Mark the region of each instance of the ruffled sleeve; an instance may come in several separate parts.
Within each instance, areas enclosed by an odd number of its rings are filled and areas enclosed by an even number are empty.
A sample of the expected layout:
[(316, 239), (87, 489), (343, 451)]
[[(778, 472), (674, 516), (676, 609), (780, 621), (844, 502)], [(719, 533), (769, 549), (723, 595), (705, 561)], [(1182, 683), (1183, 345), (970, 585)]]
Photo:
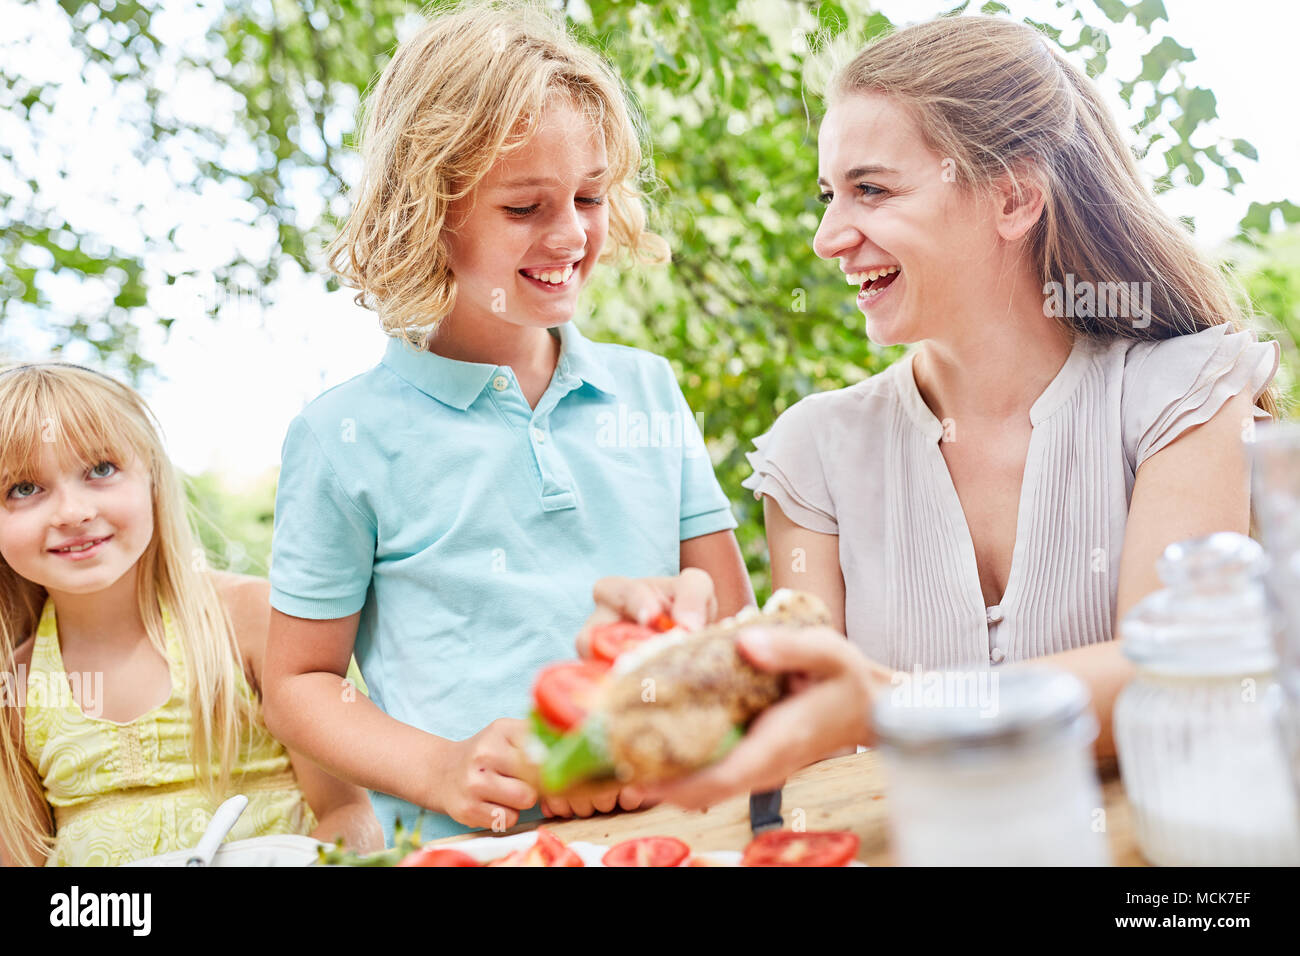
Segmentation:
[(827, 484), (818, 445), (817, 396), (809, 396), (785, 411), (767, 433), (754, 439), (755, 451), (747, 453), (747, 458), (755, 472), (741, 484), (759, 498), (769, 494), (792, 521), (812, 531), (830, 534), (838, 533), (838, 522)]
[[(1274, 341), (1258, 342), (1253, 331), (1232, 331), (1226, 323), (1195, 333), (1134, 345), (1127, 353), (1124, 370), (1122, 415), (1124, 450), (1134, 470), (1189, 429), (1210, 420), (1230, 398), (1245, 390), (1256, 402), (1276, 373), (1280, 359), (1280, 345)], [(1255, 419), (1267, 419), (1271, 416), (1256, 406)]]

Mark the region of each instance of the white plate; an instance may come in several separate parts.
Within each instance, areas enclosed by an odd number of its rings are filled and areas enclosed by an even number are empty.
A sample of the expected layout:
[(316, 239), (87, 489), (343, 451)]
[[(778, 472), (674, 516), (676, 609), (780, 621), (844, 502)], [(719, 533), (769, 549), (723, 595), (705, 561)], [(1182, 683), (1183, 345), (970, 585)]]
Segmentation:
[[(226, 842), (219, 847), (210, 865), (216, 867), (288, 867), (312, 865), (318, 861), (318, 847), (325, 845), (310, 837), (290, 834), (283, 834)], [(139, 860), (123, 865), (130, 867), (184, 867), (193, 850), (185, 849)]]

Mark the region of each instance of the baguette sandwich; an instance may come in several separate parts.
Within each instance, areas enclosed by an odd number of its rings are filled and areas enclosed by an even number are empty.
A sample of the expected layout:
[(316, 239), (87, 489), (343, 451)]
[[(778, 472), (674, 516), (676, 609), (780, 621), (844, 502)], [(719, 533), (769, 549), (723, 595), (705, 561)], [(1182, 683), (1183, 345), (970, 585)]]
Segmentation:
[(741, 630), (758, 625), (806, 627), (830, 625), (830, 614), (818, 597), (785, 589), (774, 594), (761, 611), (752, 607), (691, 634), (675, 628), (633, 643), (608, 666), (592, 662), (568, 662), (543, 670), (535, 687), (533, 759), (539, 764), (542, 792), (559, 794), (588, 781), (615, 779), (624, 784), (653, 783), (684, 776), (721, 758), (738, 741), (754, 718), (783, 695), (784, 677), (755, 669), (738, 653), (733, 639)]

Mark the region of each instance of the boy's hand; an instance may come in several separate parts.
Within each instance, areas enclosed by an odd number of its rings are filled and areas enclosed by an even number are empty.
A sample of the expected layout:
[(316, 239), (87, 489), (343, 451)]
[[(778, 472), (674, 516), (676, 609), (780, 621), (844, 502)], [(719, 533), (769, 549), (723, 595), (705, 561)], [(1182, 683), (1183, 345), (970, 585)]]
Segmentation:
[(617, 807), (627, 811), (652, 806), (654, 802), (646, 799), (643, 793), (637, 788), (624, 786), (618, 783), (607, 783), (596, 786), (577, 788), (561, 796), (550, 795), (541, 799), (541, 812), (548, 817), (588, 817), (598, 813), (609, 813)]
[(634, 579), (622, 577), (603, 578), (596, 582), (593, 591), (595, 610), (584, 625), (575, 643), (580, 657), (590, 657), (590, 633), (598, 626), (622, 620), (633, 620), (646, 625), (659, 614), (667, 614), (680, 627), (688, 631), (699, 630), (717, 615), (717, 604), (712, 578), (700, 568), (685, 568), (676, 578), (652, 578)]
[(515, 825), (520, 811), (537, 804), (538, 794), (533, 781), (535, 770), (523, 751), (523, 744), (530, 732), (524, 720), (502, 718), (495, 721), (474, 736), (462, 741), (451, 743), (441, 766), (435, 769), (435, 784), (430, 804), (463, 825), (500, 831)]

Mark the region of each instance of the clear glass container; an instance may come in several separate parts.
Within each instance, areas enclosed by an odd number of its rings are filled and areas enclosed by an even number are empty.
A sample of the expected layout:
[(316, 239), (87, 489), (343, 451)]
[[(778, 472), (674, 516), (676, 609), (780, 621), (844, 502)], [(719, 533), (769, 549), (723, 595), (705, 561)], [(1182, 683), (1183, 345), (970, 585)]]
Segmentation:
[(1125, 617), (1121, 629), (1124, 653), (1136, 664), (1137, 674), (1117, 698), (1114, 715), (1114, 732), (1122, 776), (1132, 809), (1136, 840), (1145, 858), (1158, 865), (1300, 865), (1300, 821), (1278, 727), (1282, 693), (1275, 676), (1276, 656), (1270, 619), (1261, 580), (1267, 562), (1258, 543), (1238, 533), (1221, 533), (1171, 545), (1157, 564), (1166, 589), (1148, 596)]
[(1275, 642), (1278, 658), (1278, 679), (1283, 691), (1279, 714), (1279, 724), (1291, 769), (1293, 785), (1300, 795), (1300, 425), (1289, 422), (1265, 424), (1256, 429), (1248, 445), (1252, 459), (1252, 501), (1261, 539), (1270, 558), (1265, 584), (1273, 617)]
[(1085, 685), (1069, 674), (1038, 667), (1018, 669), (991, 669), (963, 674), (905, 674), (876, 706), (875, 721), (887, 781), (892, 845), (897, 863), (912, 866), (949, 865), (1103, 865), (1110, 862), (1104, 809), (1091, 749), (1097, 731)]

